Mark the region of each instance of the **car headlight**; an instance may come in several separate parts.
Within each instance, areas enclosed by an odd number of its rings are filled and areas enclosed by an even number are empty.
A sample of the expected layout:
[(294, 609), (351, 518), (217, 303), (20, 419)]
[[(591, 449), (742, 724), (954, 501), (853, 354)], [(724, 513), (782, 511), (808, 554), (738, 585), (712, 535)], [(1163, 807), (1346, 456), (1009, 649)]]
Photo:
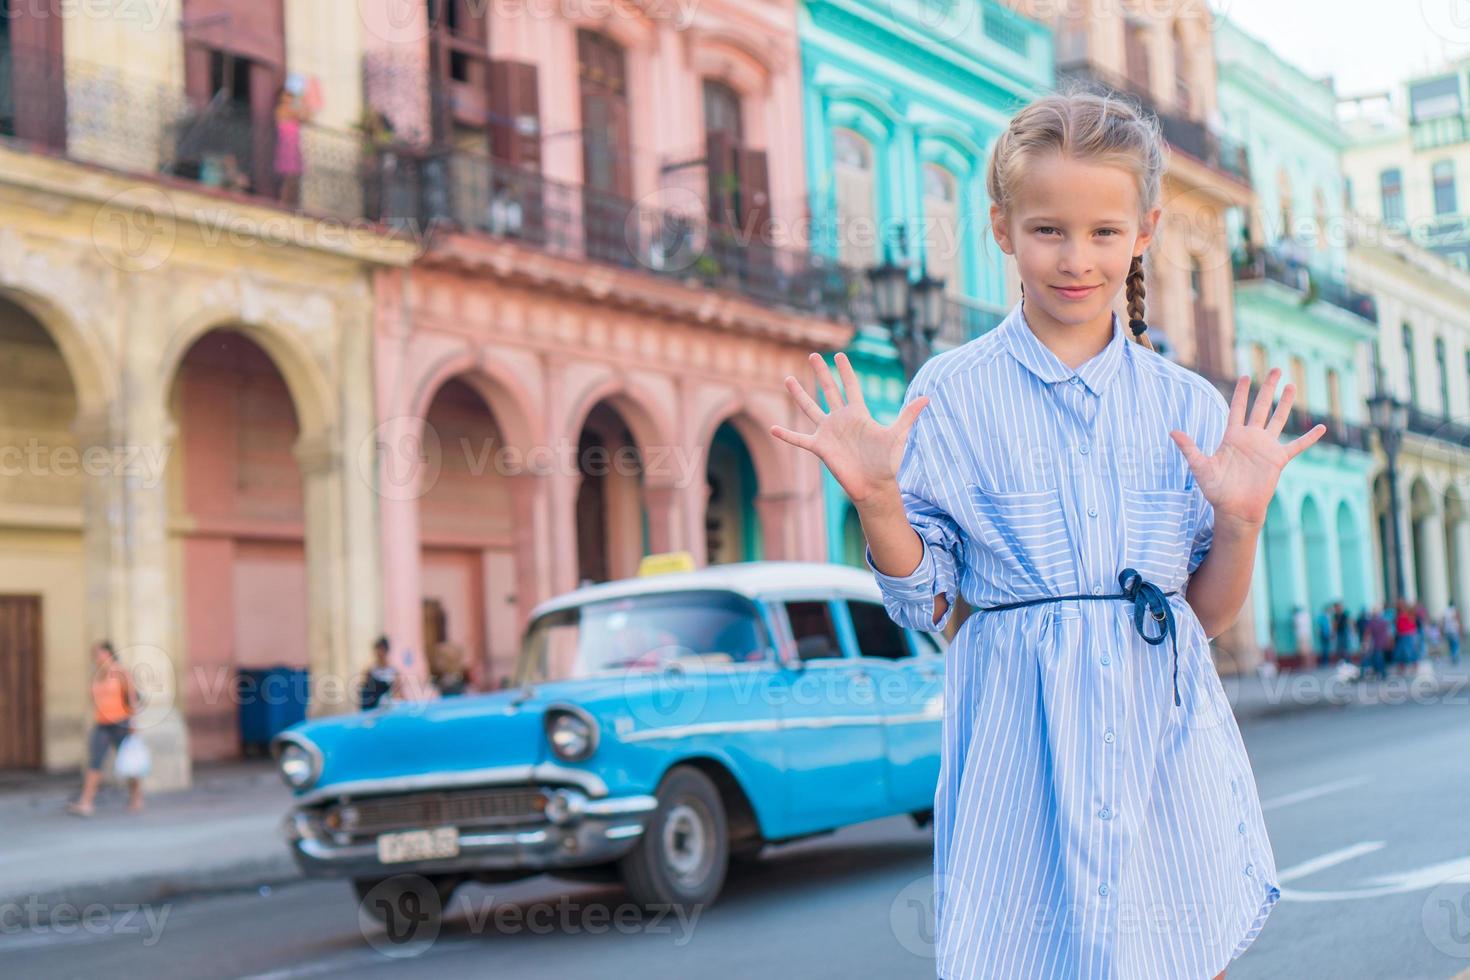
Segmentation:
[(279, 771), (284, 782), (293, 789), (306, 789), (320, 776), (320, 755), (310, 746), (299, 741), (283, 740), (277, 743), (277, 762)]
[(545, 716), (546, 734), (553, 752), (559, 759), (570, 762), (580, 761), (589, 757), (595, 749), (598, 741), (598, 727), (593, 719), (582, 709), (567, 704), (549, 709)]

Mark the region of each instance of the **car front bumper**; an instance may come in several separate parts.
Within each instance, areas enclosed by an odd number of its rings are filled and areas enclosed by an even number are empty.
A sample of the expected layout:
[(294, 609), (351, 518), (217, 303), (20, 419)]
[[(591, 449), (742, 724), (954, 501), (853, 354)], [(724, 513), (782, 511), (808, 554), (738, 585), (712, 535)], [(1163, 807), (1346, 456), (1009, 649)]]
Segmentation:
[(524, 870), (526, 874), (605, 863), (623, 856), (636, 845), (659, 802), (651, 794), (592, 799), (574, 793), (574, 805), (557, 814), (557, 818), (506, 828), (458, 828), (459, 853), (454, 857), (386, 863), (380, 860), (376, 840), (349, 840), (316, 827), (305, 809), (293, 810), (281, 826), (299, 867), (309, 877), (384, 877), (401, 873), (459, 873)]

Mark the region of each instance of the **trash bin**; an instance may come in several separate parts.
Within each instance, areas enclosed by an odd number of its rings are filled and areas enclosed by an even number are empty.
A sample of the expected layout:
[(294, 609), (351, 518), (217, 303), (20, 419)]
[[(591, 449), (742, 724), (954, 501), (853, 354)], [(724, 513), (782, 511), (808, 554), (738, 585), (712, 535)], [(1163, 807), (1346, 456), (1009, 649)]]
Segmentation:
[(239, 669), (237, 677), (237, 697), (242, 751), (245, 755), (264, 754), (268, 752), (271, 739), (280, 732), (305, 718), (308, 698), (308, 670), (280, 665), (269, 668)]

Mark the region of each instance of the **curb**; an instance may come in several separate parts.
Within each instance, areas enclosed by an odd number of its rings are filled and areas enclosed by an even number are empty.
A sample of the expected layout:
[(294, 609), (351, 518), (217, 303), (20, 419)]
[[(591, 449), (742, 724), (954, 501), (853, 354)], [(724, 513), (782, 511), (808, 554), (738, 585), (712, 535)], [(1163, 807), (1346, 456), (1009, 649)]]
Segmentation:
[(186, 896), (190, 897), (229, 892), (249, 891), (264, 887), (278, 887), (306, 880), (301, 874), (294, 860), (283, 845), (279, 857), (259, 857), (220, 867), (137, 875), (105, 881), (69, 884), (56, 888), (25, 893), (0, 895), (0, 908), (17, 906), (24, 907), (29, 903), (54, 908), (65, 905), (81, 909), (100, 904), (115, 909), (131, 906), (157, 904)]
[[(1238, 721), (1277, 718), (1309, 711), (1402, 704), (1428, 698), (1434, 699), (1463, 692), (1470, 684), (1470, 677), (1460, 676), (1447, 677), (1437, 676), (1432, 681), (1409, 677), (1393, 677), (1386, 681), (1364, 682), (1340, 681), (1331, 676), (1302, 674), (1271, 680), (1268, 690), (1264, 681), (1252, 680), (1250, 695), (1243, 697), (1238, 689), (1232, 693), (1230, 683), (1225, 684), (1228, 702)], [(1465, 697), (1470, 701), (1470, 693), (1463, 693)]]

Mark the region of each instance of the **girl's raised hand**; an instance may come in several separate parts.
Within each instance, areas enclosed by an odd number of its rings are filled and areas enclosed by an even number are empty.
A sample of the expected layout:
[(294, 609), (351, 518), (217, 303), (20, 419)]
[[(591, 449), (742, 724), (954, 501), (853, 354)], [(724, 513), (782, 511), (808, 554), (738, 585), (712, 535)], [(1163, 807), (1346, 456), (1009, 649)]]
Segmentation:
[(846, 397), (845, 402), (823, 356), (814, 352), (810, 357), (813, 373), (830, 409), (826, 413), (793, 376), (785, 378), (786, 387), (799, 407), (818, 427), (812, 434), (802, 434), (774, 424), (770, 430), (773, 436), (819, 457), (855, 504), (894, 487), (909, 431), (929, 400), (924, 395), (906, 404), (894, 424), (885, 427), (873, 419), (866, 406), (857, 377), (846, 355), (838, 352), (835, 359)]
[(1228, 425), (1218, 451), (1210, 457), (1203, 454), (1185, 432), (1171, 431), (1171, 437), (1183, 453), (1206, 499), (1214, 506), (1217, 519), (1223, 515), (1257, 526), (1263, 524), (1282, 469), (1287, 463), (1319, 440), (1327, 428), (1320, 424), (1285, 445), (1279, 441), (1295, 396), (1295, 385), (1287, 383), (1273, 414), (1270, 406), (1281, 371), (1273, 367), (1257, 396), (1248, 421), (1246, 413), (1250, 382), (1248, 376), (1239, 377), (1231, 400)]

